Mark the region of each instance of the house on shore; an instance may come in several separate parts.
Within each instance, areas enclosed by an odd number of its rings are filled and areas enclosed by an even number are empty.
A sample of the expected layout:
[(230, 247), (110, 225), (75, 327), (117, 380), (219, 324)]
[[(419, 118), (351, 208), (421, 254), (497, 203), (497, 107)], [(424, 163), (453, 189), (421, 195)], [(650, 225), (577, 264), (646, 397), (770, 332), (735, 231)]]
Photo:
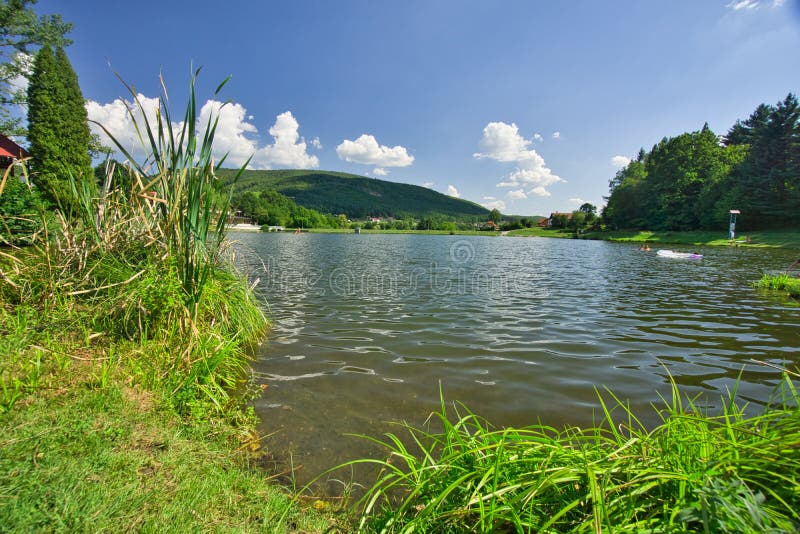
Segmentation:
[(3, 172), (14, 164), (15, 161), (21, 160), (30, 157), (29, 153), (8, 137), (0, 133), (0, 172)]
[(547, 221), (546, 227), (552, 227), (556, 219), (560, 218), (564, 218), (565, 222), (571, 220), (573, 216), (573, 212), (552, 212), (549, 218), (544, 220)]

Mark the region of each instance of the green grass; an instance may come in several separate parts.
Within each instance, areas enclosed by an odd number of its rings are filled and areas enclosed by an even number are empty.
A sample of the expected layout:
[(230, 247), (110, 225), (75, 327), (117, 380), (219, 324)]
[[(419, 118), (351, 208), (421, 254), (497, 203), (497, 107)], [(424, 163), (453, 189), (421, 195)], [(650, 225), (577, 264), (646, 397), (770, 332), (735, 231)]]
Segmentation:
[(369, 439), (386, 450), (385, 460), (365, 459), (350, 462), (374, 464), (381, 468), (376, 480), (356, 506), (362, 513), (358, 529), (370, 532), (793, 532), (800, 528), (800, 415), (797, 392), (787, 374), (782, 383), (783, 403), (773, 405), (757, 416), (748, 418), (733, 393), (725, 401), (723, 414), (708, 414), (677, 391), (657, 410), (662, 422), (654, 429), (645, 428), (625, 404), (608, 392), (601, 396), (604, 420), (595, 427), (557, 429), (541, 425), (518, 428), (496, 428), (461, 405), (450, 411), (443, 401), (441, 411), (433, 416), (442, 432), (400, 425), (402, 433)]
[(329, 524), (318, 515), (306, 513), (290, 501), (288, 493), (275, 485), (265, 474), (250, 466), (246, 457), (231, 446), (230, 428), (188, 429), (180, 420), (155, 406), (146, 392), (115, 383), (99, 389), (96, 383), (86, 382), (54, 395), (40, 395), (28, 400), (22, 408), (0, 417), (0, 519), (4, 531), (24, 532), (45, 531), (51, 532), (204, 531), (245, 531), (258, 532), (323, 531)]
[(754, 286), (760, 289), (783, 292), (795, 299), (800, 299), (800, 278), (795, 277), (791, 277), (787, 274), (772, 275), (764, 274), (761, 280), (754, 283)]
[[(632, 230), (628, 231), (617, 231), (587, 232), (582, 236), (589, 239), (597, 239), (613, 241), (643, 243), (703, 245), (716, 246), (731, 246), (730, 242), (725, 231), (658, 232)], [(766, 230), (754, 232), (741, 232), (737, 237), (735, 245), (746, 247), (800, 248), (800, 230)], [(750, 243), (744, 242), (748, 236)]]
[(517, 237), (543, 237), (566, 238), (572, 238), (576, 235), (574, 231), (565, 229), (557, 229), (534, 227), (527, 228), (509, 231), (508, 236)]

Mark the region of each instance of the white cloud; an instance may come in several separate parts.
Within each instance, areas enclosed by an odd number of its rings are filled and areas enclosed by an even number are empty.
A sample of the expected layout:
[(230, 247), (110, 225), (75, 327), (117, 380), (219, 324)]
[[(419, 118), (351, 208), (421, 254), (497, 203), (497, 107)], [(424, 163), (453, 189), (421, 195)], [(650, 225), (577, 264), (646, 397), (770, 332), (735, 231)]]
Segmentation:
[(455, 198), (460, 198), (460, 194), (456, 188), (452, 185), (448, 185), (447, 190), (447, 195)]
[(754, 9), (759, 7), (760, 2), (757, 0), (733, 0), (725, 6), (736, 11), (743, 9)]
[(298, 135), (299, 124), (290, 111), (286, 111), (276, 117), (275, 123), (269, 130), (269, 134), (274, 138), (274, 143), (258, 149), (253, 159), (254, 166), (265, 166), (262, 168), (269, 168), (275, 166), (289, 168), (316, 168), (320, 165), (318, 157), (307, 154), (307, 143)]
[(421, 184), (422, 186), (423, 187), (428, 188), (432, 188), (432, 187), (434, 184), (434, 182), (425, 182)]
[(506, 209), (506, 203), (502, 200), (493, 200), (495, 201), (485, 202), (481, 204), (481, 205), (490, 210), (495, 209), (502, 212)]
[(515, 162), (533, 158), (539, 155), (532, 149), (528, 149), (533, 141), (524, 139), (519, 133), (519, 129), (515, 123), (509, 124), (501, 122), (490, 122), (483, 130), (483, 136), (479, 144), (482, 151), (472, 155), (478, 159), (488, 158), (501, 162)]
[(406, 148), (399, 145), (391, 148), (387, 146), (379, 145), (375, 137), (371, 135), (363, 134), (355, 141), (345, 140), (336, 148), (337, 155), (341, 159), (349, 162), (382, 167), (405, 167), (410, 165), (414, 162), (414, 157), (409, 155)]
[[(151, 125), (156, 124), (156, 112), (159, 108), (159, 99), (146, 97), (145, 95), (137, 94), (134, 101), (129, 101), (119, 98), (107, 104), (103, 104), (90, 100), (85, 103), (89, 120), (101, 124), (117, 141), (125, 149), (135, 157), (143, 157), (143, 147), (134, 127), (134, 121), (143, 126), (145, 116)], [(102, 143), (116, 148), (113, 142), (97, 124), (90, 122), (90, 130), (99, 136)], [(176, 123), (174, 130), (179, 128)], [(146, 136), (144, 130), (142, 134)]]
[(507, 194), (508, 198), (513, 199), (511, 200), (523, 199), (527, 198), (527, 196), (523, 189), (519, 189), (517, 190), (513, 190), (508, 192)]
[[(252, 168), (268, 169), (274, 166), (294, 168), (318, 168), (319, 162), (318, 157), (307, 154), (307, 144), (298, 134), (299, 124), (289, 111), (279, 114), (269, 132), (273, 139), (273, 144), (260, 147), (257, 140), (258, 131), (243, 105), (207, 100), (198, 113), (198, 127), (203, 129), (210, 117), (219, 117), (214, 142), (214, 156), (218, 159), (227, 154), (226, 165), (241, 166), (252, 156), (250, 164)], [(143, 149), (134, 126), (134, 120), (143, 128), (145, 116), (151, 125), (155, 125), (159, 99), (139, 94), (135, 97), (139, 104), (119, 98), (105, 105), (91, 100), (86, 103), (89, 119), (101, 124), (135, 157), (143, 157)], [(102, 143), (113, 146), (111, 141), (97, 124), (90, 123), (91, 131), (100, 135)], [(182, 124), (173, 124), (174, 131), (180, 131)]]
[(533, 137), (533, 139), (539, 142), (543, 142), (543, 136), (539, 133), (535, 133)]
[[(34, 55), (18, 52), (6, 63), (0, 64), (0, 74), (9, 86), (10, 91), (14, 93), (19, 91), (26, 92), (28, 87), (29, 81), (28, 78), (32, 72), (34, 60)], [(11, 73), (16, 71), (22, 73), (11, 78)]]
[(315, 137), (310, 141), (311, 146), (318, 150), (323, 148), (321, 143), (319, 137)]
[(625, 167), (630, 163), (631, 159), (625, 156), (619, 155), (611, 157), (610, 161), (611, 165), (617, 168), (621, 168)]
[[(213, 145), (215, 156), (220, 157), (227, 153), (226, 165), (240, 167), (257, 151), (256, 142), (246, 135), (257, 133), (257, 128), (252, 124), (246, 121), (246, 109), (240, 104), (229, 104), (209, 99), (201, 108), (198, 118), (198, 125), (206, 125), (214, 117), (218, 117), (218, 122)], [(259, 162), (253, 157), (252, 165), (260, 167)]]
[(378, 167), (377, 167), (373, 170), (373, 174), (377, 176), (386, 176), (390, 173), (388, 171), (382, 168)]
[(579, 206), (589, 202), (585, 200), (577, 197), (573, 197), (568, 199), (568, 202), (577, 206)]
[(487, 201), (497, 200), (496, 197), (492, 196), (482, 196), (483, 200), (489, 200)]
[(529, 191), (529, 194), (533, 194), (538, 196), (547, 197), (551, 196), (551, 193), (548, 191), (542, 186), (537, 186)]
[(534, 149), (530, 148), (532, 141), (522, 137), (516, 124), (509, 124), (501, 122), (491, 122), (483, 129), (483, 136), (479, 144), (482, 151), (472, 155), (478, 159), (486, 158), (501, 162), (517, 162), (517, 168), (507, 176), (504, 180), (497, 184), (498, 187), (511, 187), (532, 188), (528, 193), (539, 194), (532, 190), (536, 188), (544, 188), (563, 180), (552, 172), (546, 165), (545, 161)]
[(557, 131), (552, 134), (552, 138), (556, 140), (561, 138), (561, 133)]

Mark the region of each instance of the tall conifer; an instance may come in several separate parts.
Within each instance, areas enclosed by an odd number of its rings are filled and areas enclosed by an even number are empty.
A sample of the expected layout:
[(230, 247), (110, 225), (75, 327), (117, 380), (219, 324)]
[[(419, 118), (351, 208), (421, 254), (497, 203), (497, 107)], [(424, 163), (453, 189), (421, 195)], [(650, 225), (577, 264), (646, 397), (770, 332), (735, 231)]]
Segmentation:
[(68, 183), (70, 175), (77, 180), (92, 180), (93, 173), (89, 153), (90, 135), (84, 101), (76, 76), (63, 49), (58, 49), (55, 56), (49, 46), (43, 46), (36, 56), (28, 90), (28, 121), (30, 149), (34, 182), (39, 186), (47, 199), (69, 209), (73, 205), (72, 193)]

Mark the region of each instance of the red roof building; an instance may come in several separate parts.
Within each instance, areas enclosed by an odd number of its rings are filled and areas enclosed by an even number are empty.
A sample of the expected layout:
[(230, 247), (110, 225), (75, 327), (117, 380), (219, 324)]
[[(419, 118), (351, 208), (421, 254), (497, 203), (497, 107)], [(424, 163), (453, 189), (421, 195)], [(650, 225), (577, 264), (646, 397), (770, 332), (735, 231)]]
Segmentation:
[(29, 153), (9, 138), (4, 135), (0, 134), (0, 170), (6, 169), (13, 164), (14, 160), (22, 159), (29, 157)]

